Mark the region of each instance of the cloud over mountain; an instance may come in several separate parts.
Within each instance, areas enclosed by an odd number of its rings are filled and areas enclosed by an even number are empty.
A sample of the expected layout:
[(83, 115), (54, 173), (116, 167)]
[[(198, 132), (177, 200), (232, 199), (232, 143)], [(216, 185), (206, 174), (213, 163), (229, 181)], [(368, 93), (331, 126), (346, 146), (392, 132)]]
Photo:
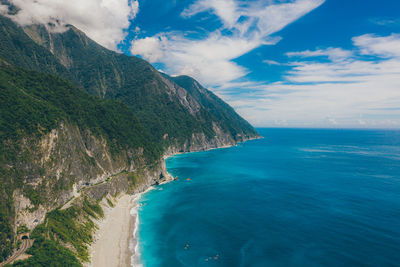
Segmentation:
[[(14, 15), (8, 15), (15, 21), (21, 25), (40, 24), (46, 24), (50, 23), (54, 25), (53, 30), (60, 31), (65, 30), (65, 24), (71, 24), (83, 31), (91, 38), (106, 47), (115, 50), (117, 46), (126, 36), (124, 29), (128, 28), (130, 24), (130, 20), (137, 14), (139, 5), (137, 0), (67, 0), (7, 0), (20, 10)], [(0, 4), (0, 14), (7, 14), (7, 8), (5, 4)]]

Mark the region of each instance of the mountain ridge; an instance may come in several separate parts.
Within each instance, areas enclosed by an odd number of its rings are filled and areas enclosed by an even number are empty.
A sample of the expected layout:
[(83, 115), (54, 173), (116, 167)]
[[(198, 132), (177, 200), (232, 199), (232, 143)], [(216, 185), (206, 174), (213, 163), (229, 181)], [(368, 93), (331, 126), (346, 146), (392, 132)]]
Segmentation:
[[(68, 57), (70, 70), (77, 78), (79, 82), (87, 92), (106, 98), (120, 99), (126, 103), (137, 113), (145, 117), (145, 113), (150, 118), (143, 118), (142, 123), (149, 128), (154, 128), (155, 126), (152, 122), (156, 121), (161, 114), (153, 114), (152, 109), (148, 105), (155, 105), (145, 95), (151, 95), (151, 100), (157, 97), (158, 106), (170, 100), (171, 105), (167, 109), (174, 109), (174, 115), (180, 114), (184, 117), (186, 112), (175, 106), (176, 101), (181, 103), (192, 115), (197, 113), (199, 105), (187, 89), (176, 83), (175, 79), (159, 72), (153, 68), (150, 64), (143, 60), (136, 57), (131, 57), (108, 50), (102, 47), (87, 37), (80, 31), (74, 27), (72, 27), (64, 33), (51, 33), (43, 26), (33, 26), (24, 28), (24, 32), (29, 32), (28, 35), (42, 36), (32, 39), (43, 40), (36, 43), (43, 44), (49, 49), (52, 48), (58, 51), (64, 51), (64, 54), (55, 53), (55, 56), (61, 61)], [(194, 124), (201, 124), (203, 131), (213, 132), (213, 124), (206, 125), (201, 123), (203, 118), (195, 118), (199, 120), (191, 122)], [(162, 126), (163, 134), (174, 135), (174, 127), (168, 129), (167, 125), (162, 125), (162, 121), (158, 121), (156, 127)], [(204, 109), (199, 109), (204, 113), (199, 116), (204, 117), (210, 116), (209, 112)], [(90, 74), (81, 71), (96, 65)], [(248, 132), (255, 134), (254, 130), (250, 125), (246, 125)], [(217, 101), (219, 105), (224, 102), (214, 97), (210, 101)], [(208, 94), (213, 93), (202, 87), (204, 92)], [(191, 135), (187, 135), (183, 138), (187, 139)], [(241, 132), (238, 126), (236, 131)], [(235, 141), (237, 136), (232, 136)], [(157, 139), (161, 138), (161, 135), (155, 138)], [(82, 50), (87, 52), (82, 54)], [(199, 82), (192, 80), (197, 84)], [(196, 89), (191, 90), (193, 93)], [(242, 125), (246, 122), (242, 121)]]
[[(193, 79), (185, 76), (173, 77), (160, 73), (144, 60), (107, 50), (88, 38), (84, 33), (72, 26), (65, 33), (53, 33), (44, 26), (38, 25), (20, 27), (8, 18), (0, 16), (0, 99), (1, 103), (0, 138), (3, 146), (0, 152), (0, 190), (3, 194), (0, 210), (0, 261), (9, 255), (16, 243), (15, 235), (21, 228), (33, 230), (31, 235), (37, 240), (30, 252), (35, 256), (17, 266), (27, 266), (45, 262), (49, 264), (52, 259), (45, 247), (62, 250), (72, 265), (76, 263), (75, 257), (82, 262), (88, 261), (87, 247), (91, 242), (92, 220), (101, 215), (100, 200), (112, 198), (117, 194), (139, 192), (151, 185), (170, 178), (165, 169), (164, 155), (203, 150), (231, 145), (258, 137), (258, 133), (228, 105)], [(73, 238), (65, 233), (67, 225), (72, 231), (85, 233)], [(69, 201), (73, 202), (64, 210), (59, 210)]]

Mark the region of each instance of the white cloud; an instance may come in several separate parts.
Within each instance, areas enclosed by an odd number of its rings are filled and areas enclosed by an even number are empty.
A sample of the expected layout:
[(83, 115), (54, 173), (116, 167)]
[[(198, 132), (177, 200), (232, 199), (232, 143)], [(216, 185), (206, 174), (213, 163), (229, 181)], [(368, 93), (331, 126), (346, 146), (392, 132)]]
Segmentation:
[(146, 37), (146, 38), (138, 40), (139, 41), (135, 42), (133, 48), (136, 52), (136, 53), (140, 54), (145, 58), (151, 62), (156, 62), (161, 59), (163, 58), (164, 54), (163, 50), (164, 50), (162, 46), (165, 45), (162, 41), (163, 37)]
[(250, 40), (223, 36), (219, 31), (209, 35), (207, 39), (197, 41), (188, 39), (181, 35), (176, 33), (168, 34), (162, 34), (133, 41), (132, 46), (132, 53), (140, 55), (151, 62), (163, 62), (166, 66), (166, 72), (178, 75), (183, 74), (193, 76), (203, 83), (217, 85), (236, 79), (247, 74), (247, 70), (233, 62), (231, 60), (240, 56), (250, 51), (258, 46), (258, 43)]
[(190, 17), (202, 12), (206, 11), (211, 10), (219, 17), (220, 17), (222, 21), (228, 28), (233, 28), (240, 16), (237, 3), (233, 0), (202, 0), (196, 2), (182, 12), (182, 17)]
[(265, 63), (269, 65), (275, 65), (280, 66), (278, 65), (283, 65), (283, 63), (280, 63), (276, 61), (272, 60), (263, 60), (263, 63)]
[[(243, 115), (256, 125), (274, 125), (279, 126), (282, 121), (286, 122), (289, 126), (317, 127), (400, 127), (400, 60), (397, 43), (400, 42), (400, 35), (383, 36), (365, 35), (353, 38), (354, 49), (351, 51), (334, 48), (288, 53), (288, 56), (307, 57), (306, 61), (291, 61), (292, 69), (287, 72), (286, 81), (268, 85), (256, 84), (240, 85), (241, 90), (253, 91), (252, 94), (241, 95), (239, 100), (231, 94), (224, 94), (224, 90), (220, 91), (238, 110)], [(320, 56), (328, 56), (328, 61), (311, 60), (307, 58)], [(379, 57), (373, 61), (364, 57), (364, 55)], [(337, 55), (341, 55), (339, 61)]]
[[(52, 23), (57, 25), (56, 30), (61, 31), (65, 30), (65, 24), (72, 24), (84, 32), (91, 38), (106, 47), (115, 50), (117, 46), (126, 36), (124, 29), (128, 28), (130, 24), (130, 20), (135, 16), (138, 11), (138, 1), (134, 0), (67, 0), (8, 0), (21, 10), (15, 15), (10, 17), (21, 25), (40, 24), (45, 24)], [(5, 8), (1, 8), (0, 13), (6, 14)]]
[(318, 57), (325, 56), (329, 58), (330, 60), (335, 61), (341, 61), (349, 58), (352, 56), (352, 52), (347, 50), (344, 50), (340, 48), (329, 48), (327, 49), (321, 49), (312, 51), (308, 50), (299, 52), (289, 52), (285, 54), (289, 57), (302, 57), (306, 58), (311, 57)]
[[(172, 74), (182, 74), (191, 75), (207, 86), (219, 86), (247, 75), (248, 70), (232, 61), (262, 45), (274, 44), (280, 40), (279, 38), (271, 38), (270, 36), (322, 4), (325, 0), (299, 0), (288, 3), (272, 4), (264, 1), (250, 2), (235, 0), (199, 0), (183, 11), (182, 16), (188, 18), (202, 12), (210, 11), (220, 19), (223, 26), (215, 31), (208, 33), (206, 37), (201, 39), (192, 39), (185, 37), (185, 32), (160, 33), (154, 36), (132, 41), (132, 53), (141, 56), (153, 63), (160, 62), (165, 65), (165, 71)], [(146, 47), (145, 44), (151, 42), (151, 46)]]
[(256, 2), (248, 8), (243, 14), (250, 17), (256, 24), (261, 38), (263, 37), (279, 31), (289, 24), (313, 10), (323, 4), (326, 0), (298, 0), (292, 2), (280, 4), (276, 4), (264, 6), (262, 2)]
[(361, 49), (362, 54), (367, 55), (376, 55), (387, 58), (394, 57), (400, 57), (400, 34), (393, 34), (389, 36), (385, 37), (378, 37), (374, 35), (370, 34), (366, 34), (358, 37), (353, 38), (353, 43)]

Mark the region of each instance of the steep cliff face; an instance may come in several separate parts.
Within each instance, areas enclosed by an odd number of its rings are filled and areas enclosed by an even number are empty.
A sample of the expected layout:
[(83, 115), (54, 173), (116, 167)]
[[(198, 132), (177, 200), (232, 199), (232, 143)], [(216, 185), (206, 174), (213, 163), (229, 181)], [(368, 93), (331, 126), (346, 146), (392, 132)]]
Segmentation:
[[(70, 214), (72, 209), (74, 216), (66, 218), (74, 221), (74, 225), (79, 229), (83, 229), (92, 224), (92, 220), (97, 218), (93, 212), (87, 212), (85, 202), (97, 203), (105, 198), (109, 199), (120, 194), (126, 193), (130, 194), (145, 191), (149, 186), (172, 179), (166, 171), (164, 158), (149, 165), (143, 159), (143, 149), (122, 150), (117, 154), (111, 152), (109, 145), (103, 137), (92, 135), (89, 130), (83, 131), (76, 126), (68, 123), (61, 123), (58, 127), (40, 138), (25, 139), (20, 151), (28, 160), (18, 160), (18, 168), (25, 169), (22, 185), (13, 192), (13, 202), (15, 214), (12, 224), (15, 232), (20, 227), (25, 226), (31, 230), (35, 229), (33, 237), (49, 236), (60, 240), (61, 244), (73, 251), (81, 261), (88, 261), (87, 246), (93, 241), (89, 231), (86, 239), (70, 241), (63, 236), (63, 232), (53, 225), (64, 224), (64, 215), (60, 216), (59, 213)], [(221, 133), (210, 140), (201, 134), (193, 135), (192, 140), (183, 146), (171, 146), (169, 150), (165, 152), (165, 157), (182, 152), (203, 150), (237, 144), (230, 136)], [(35, 245), (41, 247), (41, 241)], [(95, 228), (88, 228), (91, 232)]]
[(68, 72), (66, 68), (56, 59), (50, 51), (42, 46), (37, 44), (27, 35), (23, 31), (21, 27), (16, 24), (10, 19), (0, 15), (0, 57), (2, 58), (11, 64), (30, 70), (35, 70), (48, 73), (58, 74), (69, 79), (73, 78)]
[(236, 141), (241, 141), (241, 136), (258, 136), (257, 132), (228, 105), (194, 80), (185, 76), (173, 78), (158, 72), (148, 63), (140, 58), (123, 55), (106, 49), (87, 37), (84, 33), (72, 26), (65, 33), (52, 32), (50, 26), (34, 25), (22, 28), (14, 24), (8, 19), (0, 16), (0, 22), (5, 26), (0, 28), (0, 41), (7, 47), (3, 49), (0, 44), (0, 56), (13, 64), (26, 68), (57, 74), (71, 81), (93, 95), (108, 99), (117, 99), (125, 103), (132, 111), (144, 127), (149, 130), (152, 141), (161, 145), (165, 149), (178, 143), (182, 146), (192, 138), (193, 133), (198, 134), (204, 133), (207, 139), (211, 140), (215, 136), (214, 123)]
[(228, 105), (215, 95), (190, 77), (182, 76), (173, 78), (159, 72), (144, 60), (134, 57), (130, 57), (110, 51), (99, 45), (73, 26), (67, 31), (63, 33), (54, 33), (44, 26), (35, 25), (24, 27), (24, 31), (39, 45), (47, 49), (68, 69), (70, 74), (74, 76), (76, 81), (89, 93), (105, 98), (121, 100), (131, 108), (145, 128), (150, 129), (153, 136), (153, 141), (160, 143), (166, 148), (172, 145), (189, 146), (194, 136), (197, 140), (203, 135), (208, 142), (214, 143), (216, 126), (224, 133), (231, 136), (235, 141), (241, 141), (242, 138), (258, 136), (257, 132)]
[[(25, 225), (32, 229), (43, 222), (46, 212), (63, 205), (69, 200), (78, 194), (82, 189), (103, 183), (110, 177), (126, 172), (133, 172), (139, 168), (145, 166), (144, 162), (140, 160), (144, 154), (142, 149), (123, 151), (117, 154), (111, 154), (105, 138), (92, 136), (89, 131), (81, 131), (77, 126), (61, 123), (59, 127), (38, 139), (25, 140), (19, 151), (29, 160), (25, 161), (18, 161), (18, 168), (24, 169), (26, 174), (23, 183), (23, 187), (14, 192), (15, 226)], [(119, 192), (126, 192), (130, 190), (128, 180), (118, 183), (119, 179), (113, 179), (113, 183), (108, 183), (108, 189), (101, 190), (103, 194), (109, 193), (115, 194), (117, 187)], [(38, 193), (39, 198), (31, 201), (29, 192), (33, 190)], [(36, 201), (35, 205), (32, 201)]]
[[(2, 244), (9, 248), (14, 241), (13, 233), (20, 227), (25, 226), (30, 230), (42, 229), (39, 236), (53, 236), (57, 239), (63, 237), (63, 231), (58, 228), (46, 228), (50, 221), (57, 225), (63, 224), (64, 215), (81, 227), (91, 225), (89, 217), (94, 213), (83, 214), (86, 201), (95, 203), (107, 196), (143, 191), (151, 185), (169, 179), (163, 157), (176, 153), (203, 150), (235, 144), (238, 140), (220, 127), (218, 120), (210, 120), (214, 131), (212, 136), (200, 131), (194, 132), (183, 142), (177, 139), (175, 143), (170, 142), (168, 148), (163, 149), (151, 141), (146, 129), (137, 122), (133, 113), (121, 102), (96, 98), (91, 96), (75, 87), (71, 84), (54, 76), (22, 70), (1, 59), (0, 64), (0, 101), (1, 105), (0, 136), (3, 144), (0, 159), (2, 202), (5, 206), (0, 209), (2, 220), (8, 230), (7, 238), (2, 238)], [(182, 88), (170, 82), (168, 92), (181, 95), (182, 106), (195, 115), (201, 111), (199, 102), (190, 95)], [(61, 243), (74, 251), (81, 260), (87, 260), (87, 251), (80, 246), (91, 242), (89, 236), (77, 244), (67, 240)], [(60, 215), (52, 211), (66, 212)]]
[(23, 186), (15, 190), (13, 194), (15, 217), (13, 226), (15, 230), (20, 226), (26, 226), (31, 230), (44, 222), (45, 217), (48, 212), (57, 208), (69, 208), (75, 199), (86, 196), (99, 202), (106, 195), (114, 196), (123, 193), (133, 193), (142, 192), (150, 186), (172, 178), (166, 171), (164, 158), (178, 153), (198, 151), (235, 145), (235, 141), (231, 136), (224, 133), (215, 125), (217, 134), (212, 140), (208, 139), (202, 134), (193, 134), (192, 138), (182, 146), (171, 146), (165, 153), (163, 158), (149, 166), (143, 159), (143, 149), (133, 149), (121, 151), (117, 154), (111, 152), (106, 140), (100, 136), (93, 136), (88, 130), (82, 131), (76, 125), (61, 123), (58, 127), (40, 138), (25, 139), (19, 151), (27, 160), (19, 159), (15, 168), (24, 169)]
[(3, 258), (10, 253), (15, 239), (14, 234), (20, 226), (27, 226), (30, 230), (43, 223), (49, 211), (66, 205), (73, 208), (85, 199), (96, 202), (106, 195), (112, 195), (139, 190), (166, 177), (165, 171), (160, 160), (161, 153), (155, 145), (149, 141), (147, 132), (135, 119), (134, 115), (123, 103), (109, 100), (102, 100), (91, 96), (58, 77), (22, 70), (0, 60), (0, 138), (2, 145), (0, 149), (0, 226), (1, 230), (0, 251)]
[[(152, 185), (168, 179), (168, 175), (165, 169), (165, 164), (162, 160), (154, 162), (150, 165), (145, 162), (142, 148), (122, 150), (118, 153), (114, 153), (104, 137), (92, 135), (89, 130), (81, 130), (75, 125), (63, 122), (56, 128), (39, 138), (25, 138), (19, 148), (19, 155), (16, 160), (7, 163), (9, 168), (22, 170), (19, 182), (12, 194), (14, 217), (9, 220), (14, 232), (21, 227), (26, 227), (31, 231), (35, 228), (34, 237), (46, 236), (61, 239), (61, 243), (70, 249), (83, 261), (87, 261), (87, 245), (93, 241), (90, 232), (95, 228), (90, 228), (86, 238), (81, 240), (75, 238), (70, 241), (64, 237), (65, 231), (53, 225), (64, 224), (64, 217), (69, 218), (78, 229), (86, 229), (87, 225), (92, 225), (92, 219), (97, 218), (91, 212), (87, 212), (86, 202), (94, 205), (106, 197), (112, 197), (120, 194), (140, 192)], [(57, 209), (66, 214), (61, 216), (56, 213), (49, 213)], [(3, 181), (7, 184), (12, 184), (14, 181)]]
[[(151, 185), (158, 183), (169, 178), (165, 166), (165, 160), (161, 159), (148, 166), (143, 159), (143, 148), (124, 150), (117, 154), (111, 152), (106, 140), (101, 136), (93, 136), (89, 130), (82, 131), (75, 125), (62, 123), (58, 127), (40, 138), (24, 139), (19, 151), (28, 160), (19, 159), (13, 168), (24, 169), (23, 186), (14, 191), (13, 195), (15, 212), (15, 219), (14, 228), (24, 225), (31, 229), (44, 222), (46, 213), (56, 208), (64, 206), (73, 199), (84, 195), (96, 200), (101, 200), (106, 194), (115, 195), (123, 193), (131, 193), (143, 191)], [(215, 125), (216, 136), (211, 139), (207, 139), (204, 134), (193, 134), (192, 138), (183, 145), (172, 146), (164, 153), (164, 157), (179, 153), (205, 150), (215, 148), (236, 145), (235, 139), (223, 132)]]
[(203, 87), (199, 82), (188, 76), (179, 76), (175, 77), (167, 77), (184, 89), (209, 113), (210, 118), (213, 122), (213, 129), (216, 130), (215, 125), (216, 123), (220, 128), (217, 135), (222, 133), (222, 132), (230, 134), (236, 142), (242, 142), (249, 139), (260, 137), (251, 125), (239, 115), (235, 111), (234, 109), (209, 90)]
[[(119, 54), (103, 48), (73, 26), (63, 33), (52, 32), (49, 26), (35, 25), (23, 28), (0, 15), (0, 149), (0, 261), (9, 255), (15, 243), (15, 234), (20, 225), (34, 230), (38, 243), (35, 251), (40, 254), (47, 245), (62, 251), (59, 244), (72, 250), (72, 254), (65, 250), (63, 255), (76, 255), (82, 260), (87, 260), (86, 244), (91, 242), (91, 232), (94, 226), (91, 219), (101, 215), (101, 209), (97, 205), (100, 200), (122, 193), (131, 193), (145, 190), (148, 186), (169, 179), (165, 166), (164, 157), (177, 153), (204, 150), (233, 145), (259, 136), (256, 131), (227, 104), (192, 78), (183, 76), (173, 78), (159, 72), (143, 59)], [(73, 238), (66, 234), (71, 229)]]

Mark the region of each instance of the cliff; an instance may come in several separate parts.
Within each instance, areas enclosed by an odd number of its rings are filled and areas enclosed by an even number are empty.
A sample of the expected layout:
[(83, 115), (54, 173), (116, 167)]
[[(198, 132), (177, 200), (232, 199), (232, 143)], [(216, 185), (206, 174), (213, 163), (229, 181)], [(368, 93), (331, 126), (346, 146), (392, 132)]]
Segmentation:
[(93, 220), (103, 214), (98, 202), (105, 198), (110, 199), (119, 194), (139, 192), (168, 178), (165, 168), (164, 156), (176, 153), (203, 150), (232, 145), (250, 139), (259, 137), (256, 131), (227, 104), (192, 78), (184, 76), (174, 78), (158, 72), (148, 63), (141, 59), (116, 53), (103, 48), (73, 26), (63, 33), (54, 33), (46, 26), (38, 25), (22, 28), (7, 18), (0, 16), (0, 140), (2, 144), (0, 152), (0, 261), (9, 255), (17, 244), (16, 233), (22, 229), (29, 229), (36, 240), (34, 246), (30, 251), (35, 261), (48, 264), (57, 259), (70, 266), (80, 265), (79, 261), (87, 261), (87, 245), (92, 242)]
[[(90, 94), (106, 99), (115, 99), (124, 102), (133, 112), (139, 121), (150, 133), (153, 142), (157, 143), (164, 149), (178, 144), (182, 146), (196, 134), (204, 133), (207, 139), (212, 139), (215, 135), (215, 125), (234, 140), (239, 141), (244, 138), (258, 135), (254, 128), (234, 112), (232, 108), (194, 80), (182, 82), (185, 77), (172, 78), (160, 73), (147, 62), (139, 58), (117, 53), (106, 49), (87, 37), (84, 33), (72, 26), (65, 33), (52, 32), (50, 26), (37, 25), (21, 28), (11, 22), (6, 18), (0, 18), (0, 22), (5, 26), (0, 28), (0, 41), (8, 46), (3, 52), (0, 47), (0, 57), (15, 65), (34, 70), (43, 71), (61, 76), (69, 80)], [(23, 54), (22, 59), (15, 56)], [(23, 48), (15, 44), (22, 44)]]

